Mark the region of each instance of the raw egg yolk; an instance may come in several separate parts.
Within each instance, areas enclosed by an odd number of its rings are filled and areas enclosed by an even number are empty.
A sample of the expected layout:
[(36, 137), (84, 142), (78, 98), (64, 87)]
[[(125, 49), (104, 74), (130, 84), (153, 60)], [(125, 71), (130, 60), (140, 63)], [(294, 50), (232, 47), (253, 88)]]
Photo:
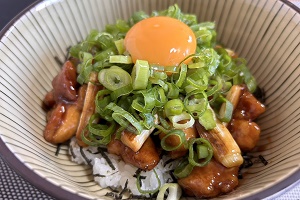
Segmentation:
[[(158, 16), (160, 17), (153, 17), (145, 19), (141, 21), (136, 24), (130, 29), (126, 35), (125, 40), (125, 44), (126, 50), (130, 53), (134, 63), (137, 59), (142, 60), (147, 60), (151, 64), (155, 64), (163, 66), (177, 66), (181, 62), (188, 56), (195, 53), (196, 49), (196, 40), (195, 36), (193, 32), (187, 25), (180, 21), (174, 18), (166, 17)], [(187, 63), (188, 60), (184, 62)]]

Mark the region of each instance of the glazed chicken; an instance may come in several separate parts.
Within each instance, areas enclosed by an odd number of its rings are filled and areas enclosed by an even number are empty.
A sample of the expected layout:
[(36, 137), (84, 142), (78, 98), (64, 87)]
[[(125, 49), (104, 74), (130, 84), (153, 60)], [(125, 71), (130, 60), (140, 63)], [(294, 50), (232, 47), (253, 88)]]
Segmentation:
[(47, 115), (47, 124), (44, 131), (44, 138), (49, 142), (55, 144), (62, 143), (69, 140), (76, 132), (82, 110), (83, 104), (83, 99), (85, 98), (86, 88), (83, 86), (77, 89), (76, 74), (76, 69), (71, 61), (67, 61), (58, 75), (54, 78), (52, 82), (53, 90), (48, 93), (45, 97), (44, 102), (48, 109), (50, 109)]
[(109, 153), (114, 154), (120, 156), (123, 160), (124, 162), (129, 163), (143, 170), (152, 170), (158, 163), (160, 159), (159, 154), (151, 137), (148, 137), (140, 149), (136, 152), (127, 146), (123, 144), (120, 140), (113, 138), (109, 144), (107, 145), (107, 149)]
[(254, 97), (254, 95), (249, 92), (245, 86), (244, 86), (238, 102), (236, 108), (233, 113), (232, 121), (228, 125), (229, 130), (242, 151), (245, 152), (251, 151), (256, 145), (259, 139), (260, 135), (260, 128), (254, 121), (260, 115), (265, 112), (265, 106)]
[(229, 192), (233, 190), (238, 184), (238, 167), (228, 168), (224, 167), (223, 165), (212, 159), (209, 164), (203, 167), (194, 167), (191, 173), (187, 177), (179, 179), (178, 182), (183, 189), (186, 194), (190, 196), (196, 196), (197, 198), (210, 197), (214, 197), (220, 194)]

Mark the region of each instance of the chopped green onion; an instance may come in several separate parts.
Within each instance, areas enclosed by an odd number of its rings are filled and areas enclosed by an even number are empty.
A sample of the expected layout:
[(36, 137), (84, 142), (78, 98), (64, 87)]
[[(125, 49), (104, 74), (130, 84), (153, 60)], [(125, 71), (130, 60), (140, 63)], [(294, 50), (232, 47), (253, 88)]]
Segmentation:
[(164, 88), (158, 87), (154, 87), (155, 91), (156, 91), (155, 94), (155, 106), (160, 108), (163, 107), (168, 100), (163, 89)]
[(124, 39), (123, 38), (115, 41), (114, 42), (118, 52), (121, 56), (122, 53), (123, 55), (126, 50), (124, 43)]
[[(171, 127), (167, 120), (163, 117), (160, 115), (158, 117), (161, 125), (166, 129), (169, 130), (171, 129)], [(169, 131), (164, 131), (166, 133)]]
[(175, 99), (179, 97), (179, 88), (173, 83), (166, 82), (168, 83), (166, 83), (168, 87), (167, 97), (170, 99)]
[(113, 119), (121, 126), (128, 129), (131, 132), (136, 134), (140, 134), (144, 129), (144, 128), (136, 118), (131, 114), (127, 111), (120, 107), (114, 103), (111, 103), (106, 106), (106, 109), (113, 111), (112, 116)]
[(195, 69), (203, 67), (205, 67), (205, 62), (204, 62), (200, 60), (197, 62), (196, 62), (188, 64), (188, 68), (191, 69)]
[(175, 177), (179, 178), (178, 179), (187, 177), (192, 171), (194, 167), (195, 166), (191, 165), (187, 159), (183, 159), (175, 169), (174, 172)]
[(168, 78), (167, 74), (163, 71), (159, 71), (155, 70), (152, 68), (150, 68), (150, 77), (157, 80), (166, 80)]
[(116, 100), (118, 98), (122, 96), (127, 95), (133, 91), (132, 84), (128, 84), (124, 86), (119, 88), (112, 91), (111, 96), (112, 100)]
[(206, 91), (207, 96), (211, 96), (213, 95), (222, 89), (223, 86), (222, 79), (220, 76), (216, 76), (216, 80), (210, 80), (209, 83), (212, 87), (207, 90), (207, 93)]
[(210, 107), (208, 103), (208, 107), (202, 115), (198, 117), (200, 118), (198, 120), (199, 122), (206, 130), (210, 130), (216, 127), (216, 121), (214, 115), (215, 115), (213, 110)]
[(112, 55), (115, 55), (116, 53), (114, 48), (111, 48), (107, 49), (96, 54), (93, 59), (95, 62), (99, 61), (103, 61), (107, 59), (110, 59), (108, 58)]
[(185, 90), (187, 94), (188, 94), (196, 90), (199, 91), (203, 91), (207, 89), (208, 81), (208, 73), (205, 68), (200, 68), (198, 69), (197, 69), (191, 73), (188, 74), (186, 79), (183, 85), (183, 87)]
[(189, 113), (196, 119), (197, 119), (206, 111), (208, 103), (208, 100), (206, 95), (205, 92), (199, 92), (195, 91), (197, 92), (191, 93), (185, 97), (184, 101), (184, 105), (188, 112)]
[(139, 90), (146, 89), (146, 88), (148, 84), (148, 80), (150, 75), (149, 69), (149, 65), (147, 61), (140, 60), (136, 60), (136, 62), (134, 66), (133, 67), (131, 75), (132, 76), (133, 84), (133, 89), (135, 90)]
[[(165, 183), (159, 190), (159, 192), (157, 196), (156, 200), (179, 200), (182, 194), (182, 191), (180, 185), (176, 183)], [(169, 190), (167, 198), (165, 198), (165, 193), (168, 189), (168, 192)]]
[(111, 66), (110, 68), (101, 70), (98, 75), (98, 79), (101, 84), (106, 88), (112, 91), (123, 87), (129, 84), (132, 84), (132, 82), (130, 74), (121, 68), (117, 66)]
[(207, 147), (203, 145), (197, 145), (196, 149), (197, 148), (198, 159), (202, 159), (208, 157), (209, 155)]
[(187, 74), (187, 65), (183, 63), (180, 65), (180, 72), (179, 77), (175, 84), (177, 87), (181, 87), (184, 82), (185, 79)]
[(139, 11), (134, 13), (133, 14), (130, 19), (131, 20), (129, 20), (132, 25), (133, 25), (140, 21), (149, 17), (149, 15), (148, 15), (143, 11)]
[[(172, 130), (167, 133), (161, 140), (161, 146), (164, 150), (168, 151), (172, 151), (177, 149), (182, 145), (186, 146), (187, 145), (187, 141), (185, 135), (185, 133), (181, 130), (174, 129), (176, 130)], [(165, 141), (169, 138), (167, 137), (172, 137), (170, 136), (174, 137), (174, 136), (179, 138), (179, 143), (176, 145), (171, 144), (171, 145), (167, 142)]]
[(232, 103), (225, 98), (223, 97), (222, 99), (225, 104), (224, 105), (226, 106), (222, 106), (219, 112), (219, 117), (217, 117), (221, 120), (219, 121), (226, 122), (228, 123), (231, 120), (233, 111), (233, 107)]
[(77, 78), (77, 82), (81, 84), (88, 83), (90, 75), (91, 72), (93, 68), (92, 64), (93, 60), (93, 58), (92, 54), (85, 52), (79, 52), (78, 57), (79, 55), (79, 59), (81, 62), (77, 67), (77, 73), (79, 74)]
[[(211, 159), (213, 155), (213, 150), (211, 144), (206, 139), (202, 138), (194, 138), (189, 140), (189, 153), (188, 160), (191, 165), (194, 166), (202, 167), (208, 164)], [(204, 153), (200, 152), (198, 147), (198, 152), (197, 150), (195, 154), (194, 148), (194, 144), (196, 144), (198, 146), (204, 146), (200, 148), (200, 150), (206, 147), (207, 151), (207, 152), (205, 151)], [(201, 154), (207, 154), (207, 156), (206, 157), (202, 158), (203, 156)], [(198, 154), (200, 153), (200, 155)], [(199, 159), (200, 158), (202, 159)]]
[(179, 99), (173, 99), (171, 100), (170, 100), (165, 104), (164, 109), (166, 116), (168, 117), (181, 114), (184, 108), (184, 106), (183, 102)]
[(161, 180), (159, 178), (157, 173), (155, 169), (153, 169), (153, 171), (155, 174), (155, 176), (157, 180), (158, 185), (157, 188), (156, 188), (152, 190), (143, 190), (141, 186), (141, 178), (140, 173), (137, 174), (136, 183), (138, 189), (141, 194), (153, 194), (159, 191), (159, 190), (161, 186)]
[(109, 62), (112, 63), (116, 63), (129, 64), (133, 63), (131, 57), (132, 56), (118, 55), (111, 55), (109, 58)]
[(151, 89), (149, 90), (141, 90), (136, 94), (138, 95), (137, 98), (134, 99), (131, 106), (136, 110), (142, 113), (150, 113), (155, 106), (155, 90)]
[[(174, 128), (177, 129), (185, 129), (193, 126), (195, 121), (193, 117), (189, 114), (185, 112), (182, 113), (178, 115), (175, 115), (170, 117), (170, 121), (171, 121)], [(179, 123), (177, 122), (182, 122), (180, 121), (187, 121), (184, 123)]]
[(114, 121), (112, 121), (106, 124), (101, 124), (95, 123), (95, 120), (99, 121), (100, 116), (97, 113), (93, 115), (90, 118), (88, 126), (88, 130), (94, 135), (102, 137), (106, 137), (114, 132), (116, 125)]

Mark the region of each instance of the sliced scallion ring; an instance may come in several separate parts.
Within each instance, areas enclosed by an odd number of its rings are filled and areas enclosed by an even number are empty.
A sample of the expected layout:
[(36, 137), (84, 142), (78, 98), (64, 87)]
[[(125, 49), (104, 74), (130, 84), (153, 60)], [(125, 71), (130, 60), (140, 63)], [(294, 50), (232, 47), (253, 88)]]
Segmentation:
[[(172, 151), (177, 149), (182, 145), (186, 146), (187, 145), (187, 141), (185, 135), (185, 134), (182, 130), (174, 129), (167, 133), (161, 140), (161, 146), (164, 150), (168, 151)], [(179, 139), (179, 143), (176, 145), (169, 145), (167, 141), (168, 137), (178, 137)]]
[(225, 98), (222, 98), (224, 102), (224, 106), (222, 106), (219, 112), (219, 119), (223, 122), (227, 122), (227, 123), (231, 120), (233, 111), (233, 104)]
[(164, 110), (167, 117), (168, 117), (181, 114), (184, 108), (184, 106), (183, 102), (179, 99), (171, 99), (173, 100), (169, 100), (164, 106)]
[(183, 63), (179, 66), (181, 66), (180, 69), (179, 77), (175, 84), (177, 87), (181, 87), (185, 80), (187, 72), (187, 65)]
[(156, 188), (152, 190), (143, 190), (141, 184), (141, 182), (140, 173), (137, 174), (136, 183), (138, 189), (141, 194), (152, 194), (158, 192), (161, 187), (161, 180), (160, 180), (158, 175), (155, 169), (153, 169), (153, 171), (155, 174), (155, 176), (157, 180), (158, 185), (157, 188)]
[(216, 127), (216, 122), (215, 118), (216, 120), (215, 114), (213, 110), (209, 105), (208, 103), (207, 108), (201, 116), (199, 116), (199, 122), (206, 130), (210, 130)]
[[(193, 126), (193, 125), (195, 121), (193, 117), (188, 113), (186, 112), (184, 112), (178, 115), (172, 116), (170, 117), (170, 121), (171, 121), (174, 128), (177, 129), (185, 129)], [(182, 121), (185, 121), (185, 123), (178, 123)]]
[(132, 84), (132, 80), (130, 74), (123, 69), (117, 66), (111, 66), (111, 67), (107, 69), (103, 69), (99, 72), (98, 77), (99, 82), (106, 88), (112, 91), (116, 90), (129, 84)]
[(111, 55), (109, 58), (109, 62), (112, 63), (118, 63), (125, 64), (129, 64), (133, 63), (131, 57), (132, 56), (118, 55)]
[[(176, 183), (165, 183), (159, 190), (159, 192), (157, 196), (156, 200), (179, 200), (182, 194), (182, 191), (180, 185)], [(167, 198), (165, 198), (165, 193), (167, 190), (168, 188), (169, 192)]]
[(114, 42), (119, 54), (121, 55), (122, 53), (123, 55), (126, 50), (124, 43), (124, 39), (119, 39), (121, 40), (114, 41)]
[(136, 60), (136, 62), (132, 70), (132, 74), (131, 74), (133, 82), (133, 89), (135, 90), (139, 90), (146, 89), (147, 85), (148, 85), (148, 81), (150, 74), (149, 69), (149, 65), (147, 61), (141, 60)]
[[(213, 149), (209, 141), (203, 138), (194, 138), (189, 140), (189, 153), (188, 160), (190, 165), (195, 166), (202, 167), (208, 164), (210, 161), (213, 155)], [(195, 152), (194, 148), (194, 144), (202, 146), (203, 147), (195, 148), (197, 149)], [(204, 150), (202, 149), (206, 148), (205, 152), (199, 152), (199, 150)], [(203, 156), (206, 154), (206, 157)], [(199, 159), (200, 158), (202, 159)]]
[(195, 166), (191, 165), (187, 159), (183, 159), (175, 169), (174, 172), (175, 177), (179, 178), (178, 179), (187, 177), (192, 171), (194, 167)]

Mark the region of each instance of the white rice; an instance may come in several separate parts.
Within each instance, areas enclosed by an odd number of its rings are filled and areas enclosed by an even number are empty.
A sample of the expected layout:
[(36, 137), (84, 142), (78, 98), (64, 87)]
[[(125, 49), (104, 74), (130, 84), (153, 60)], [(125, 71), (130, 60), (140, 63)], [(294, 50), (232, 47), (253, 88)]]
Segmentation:
[[(69, 152), (71, 156), (73, 161), (79, 164), (84, 164), (86, 165), (90, 163), (93, 167), (94, 180), (103, 188), (109, 187), (122, 190), (125, 186), (127, 181), (127, 187), (133, 195), (143, 195), (148, 196), (150, 195), (141, 194), (137, 187), (137, 182), (136, 173), (138, 168), (126, 163), (121, 160), (119, 156), (114, 155), (104, 152), (111, 162), (115, 169), (112, 168), (107, 161), (102, 155), (101, 153), (97, 153), (98, 151), (97, 147), (90, 147), (82, 148), (76, 143), (76, 139), (74, 137), (70, 143), (70, 147)], [(174, 181), (169, 173), (175, 168), (178, 163), (172, 162), (167, 164), (166, 162), (170, 158), (164, 156), (153, 170), (149, 171), (141, 171), (140, 176), (144, 178), (139, 179), (141, 180), (142, 190), (154, 190), (159, 187), (159, 184), (155, 172), (156, 172), (159, 179), (161, 183), (161, 186), (166, 183)]]

